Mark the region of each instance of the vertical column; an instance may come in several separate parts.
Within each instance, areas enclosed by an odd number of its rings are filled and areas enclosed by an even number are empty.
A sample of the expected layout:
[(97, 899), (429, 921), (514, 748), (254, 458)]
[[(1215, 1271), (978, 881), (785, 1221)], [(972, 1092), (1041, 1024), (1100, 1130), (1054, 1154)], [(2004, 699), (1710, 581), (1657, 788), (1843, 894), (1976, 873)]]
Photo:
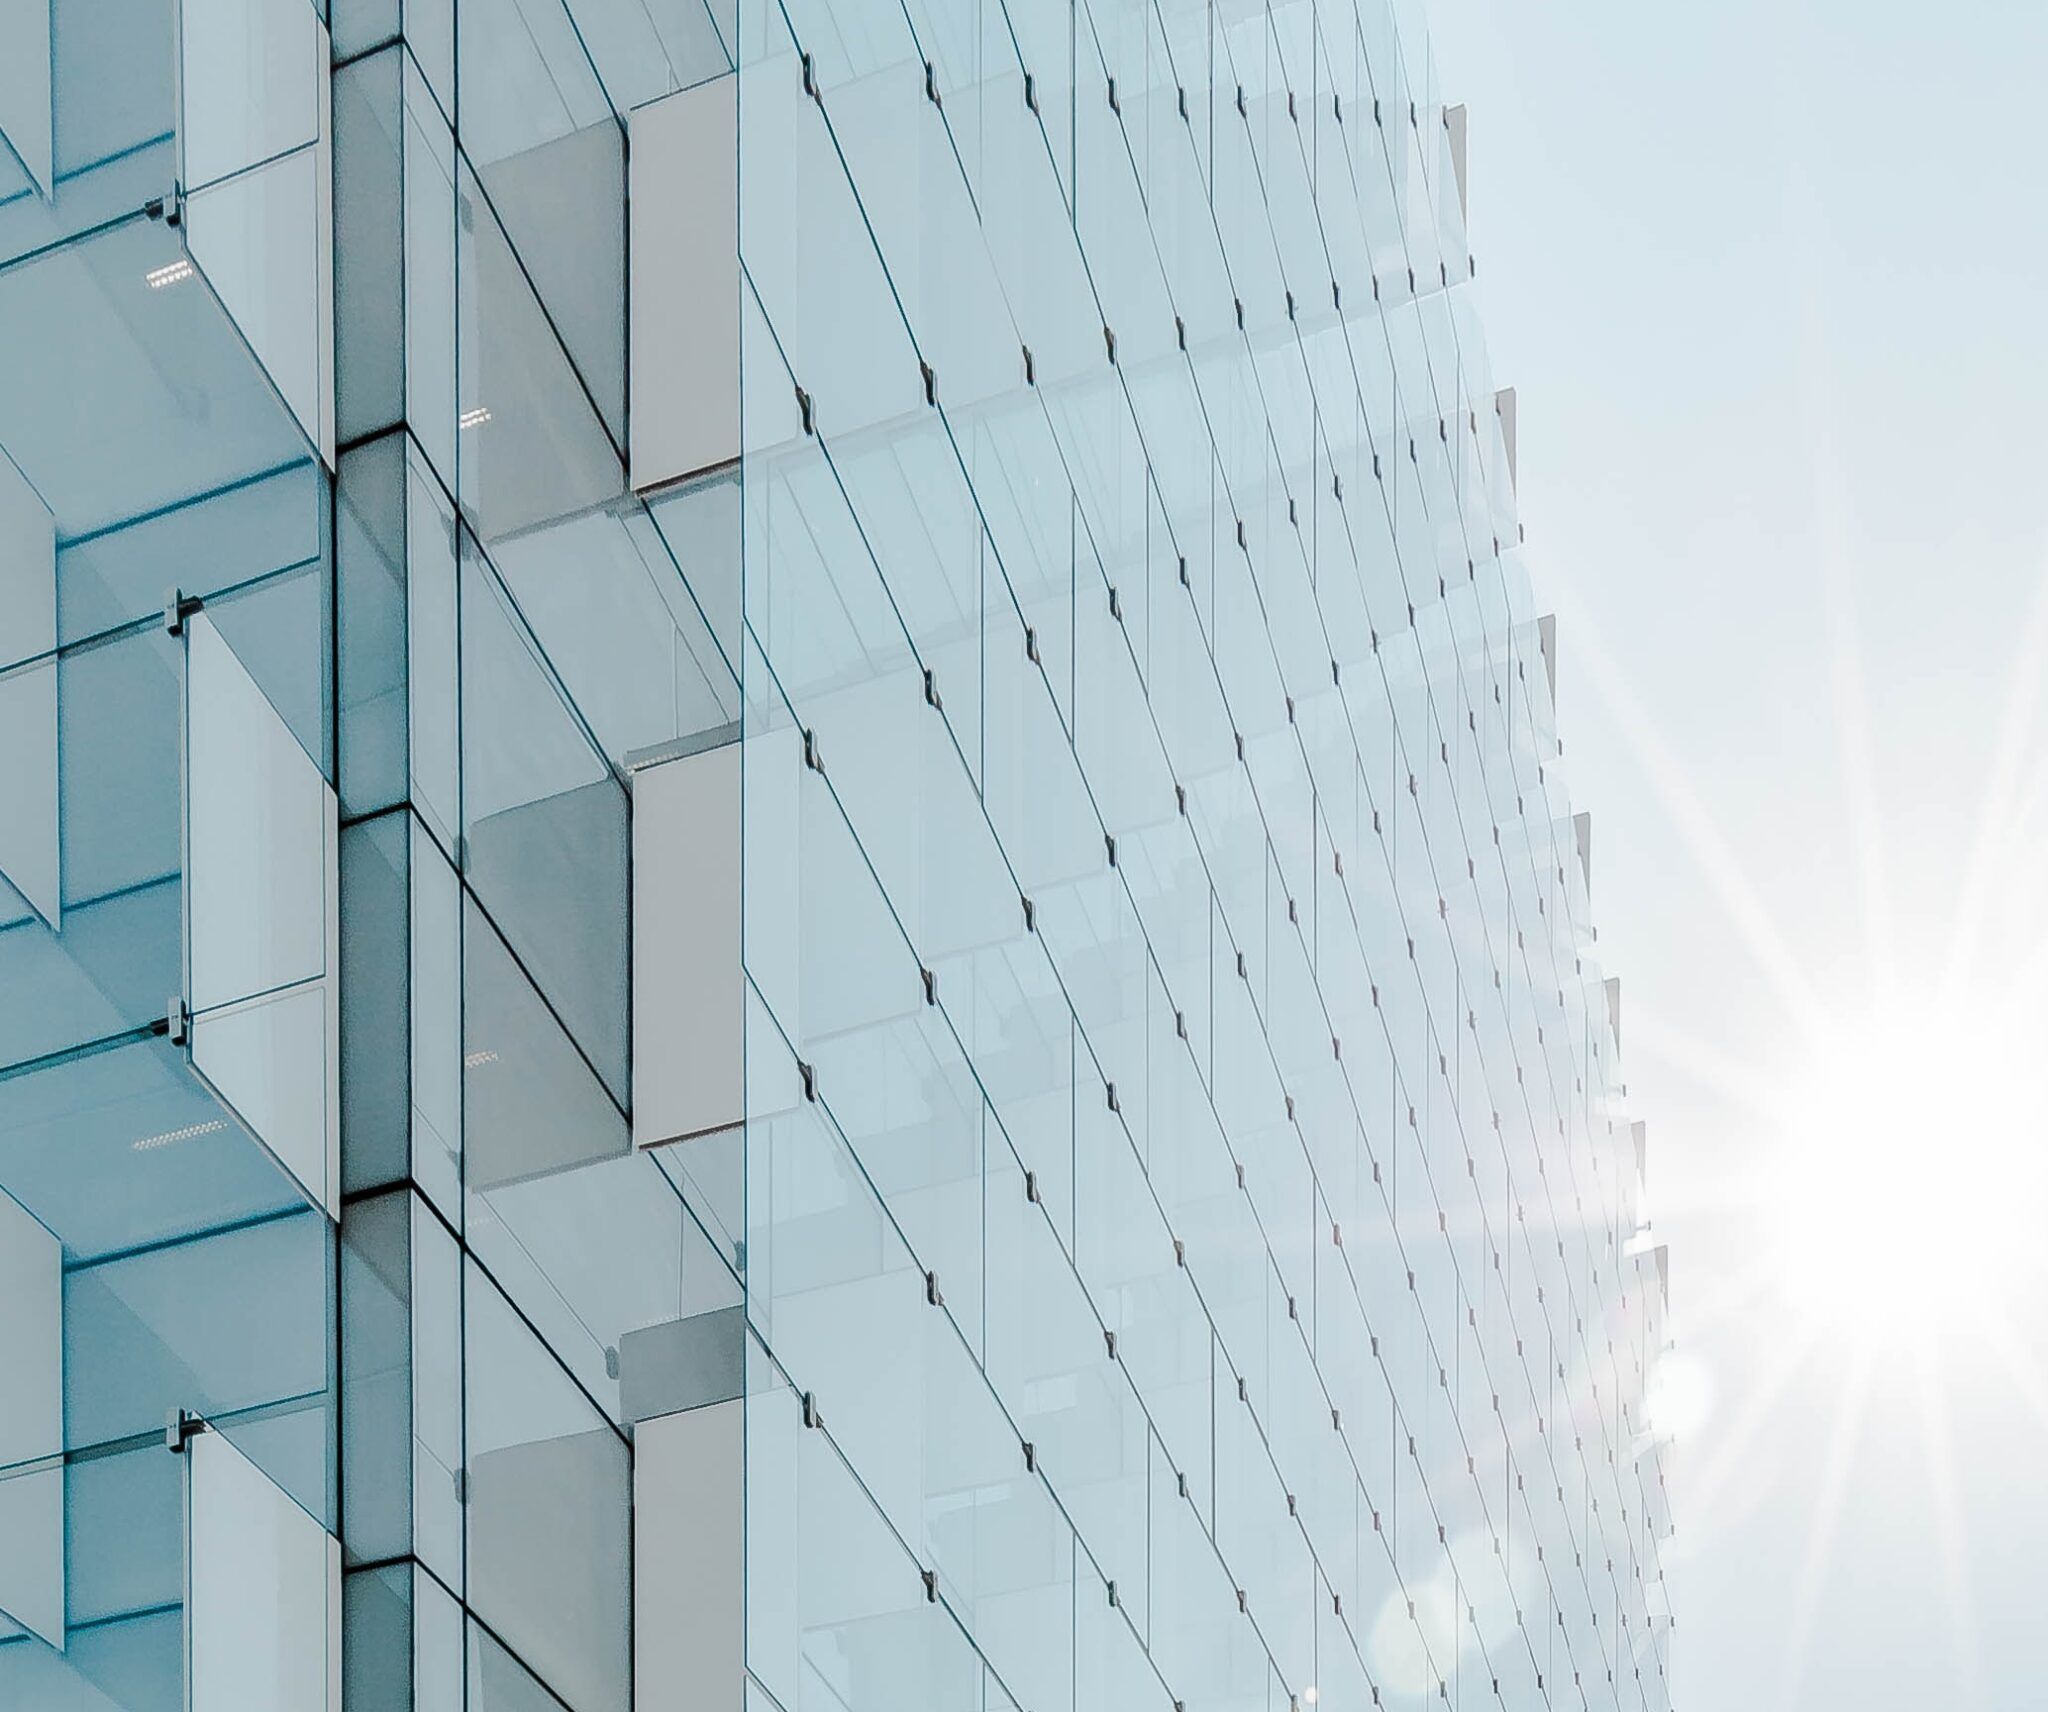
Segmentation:
[(456, 168), (454, 139), (409, 37), (341, 66), (334, 74), (333, 121), (335, 163), (334, 227), (337, 252), (348, 259), (335, 280), (336, 418), (341, 443), (356, 446), (404, 424), (442, 488), (455, 489)]
[(341, 1359), (345, 1702), (352, 1712), (459, 1712), (465, 1702), (467, 1573), (463, 1299), (462, 824), (459, 740), (456, 340), (457, 154), (453, 131), (453, 5), (440, 0), (336, 0), (333, 89), (335, 280), (336, 548), (337, 775), (342, 817), (343, 958)]

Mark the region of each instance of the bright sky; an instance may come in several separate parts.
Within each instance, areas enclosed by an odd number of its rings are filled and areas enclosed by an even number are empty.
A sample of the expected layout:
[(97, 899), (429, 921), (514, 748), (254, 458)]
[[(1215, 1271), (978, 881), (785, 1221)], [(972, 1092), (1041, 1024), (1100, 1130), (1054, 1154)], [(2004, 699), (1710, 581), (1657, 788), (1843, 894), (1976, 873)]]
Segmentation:
[(1671, 1244), (1679, 1397), (1698, 1418), (1675, 1455), (1677, 1533), (1670, 1545), (1677, 1712), (1996, 1712), (2048, 1702), (2041, 1599), (2048, 1525), (2048, 1096), (2048, 125), (2048, 8), (2033, 0), (1735, 0), (1685, 7), (1634, 0), (1432, 0), (1443, 90), (1469, 103), (1472, 239), (1496, 378), (1519, 389), (1521, 499), (1535, 575), (1559, 614), (1561, 727), (1575, 796), (1593, 812), (1594, 902), (1608, 969), (1623, 976), (1625, 1073), (1649, 1129), (1655, 1226)]

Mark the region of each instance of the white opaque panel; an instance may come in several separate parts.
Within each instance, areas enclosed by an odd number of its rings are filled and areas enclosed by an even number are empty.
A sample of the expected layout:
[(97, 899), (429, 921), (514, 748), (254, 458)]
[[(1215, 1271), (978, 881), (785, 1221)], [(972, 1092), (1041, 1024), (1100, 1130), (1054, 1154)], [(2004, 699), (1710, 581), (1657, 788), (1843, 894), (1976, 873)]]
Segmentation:
[(736, 77), (729, 73), (633, 110), (629, 119), (629, 448), (633, 487), (644, 490), (727, 463), (739, 455), (739, 277)]
[(312, 142), (323, 126), (328, 38), (309, 0), (181, 0), (181, 39), (183, 183), (199, 188)]
[(63, 1436), (62, 1249), (56, 1237), (9, 1196), (0, 1191), (0, 1543), (0, 1627), (9, 1619), (61, 1650), (65, 1643), (65, 1558)]
[(219, 1433), (204, 1432), (187, 1441), (187, 1565), (186, 1605), (188, 1712), (338, 1712), (340, 1701), (340, 1547), (321, 1525)]
[(25, 1), (0, 6), (0, 141), (12, 150), (40, 194), (47, 198), (53, 191), (53, 66), (51, 42), (51, 6)]
[(736, 1399), (642, 1422), (635, 1429), (634, 1492), (634, 1703), (639, 1712), (663, 1712), (684, 1706), (710, 1712), (739, 1712), (744, 1682), (744, 1403)]
[(188, 620), (186, 732), (188, 959), (194, 1065), (314, 1199), (333, 1213), (338, 1210), (338, 1011), (330, 986), (338, 961), (338, 802), (331, 786), (204, 613)]
[(634, 775), (633, 925), (634, 1141), (642, 1147), (700, 1135), (739, 1124), (745, 1116), (741, 945), (740, 744), (731, 740), (711, 749), (643, 769)]

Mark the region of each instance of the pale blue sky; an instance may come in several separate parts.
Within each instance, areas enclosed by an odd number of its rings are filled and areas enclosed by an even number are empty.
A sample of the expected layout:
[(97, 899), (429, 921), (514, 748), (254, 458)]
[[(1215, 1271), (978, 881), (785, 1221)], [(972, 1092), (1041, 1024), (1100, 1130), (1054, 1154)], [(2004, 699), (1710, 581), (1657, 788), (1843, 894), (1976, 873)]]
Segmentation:
[[(2039, 1158), (2048, 1018), (2040, 968), (2048, 904), (2048, 652), (2037, 607), (2048, 557), (2048, 223), (2041, 212), (2048, 152), (2048, 6), (2016, 0), (1729, 0), (1688, 8), (1626, 0), (1432, 0), (1442, 86), (1470, 106), (1471, 234), (1496, 378), (1519, 389), (1521, 499), (1535, 575), (1560, 616), (1560, 719), (1575, 796), (1593, 812), (1595, 904), (1607, 966), (1623, 976), (1626, 1073), (1650, 1129), (1657, 1230), (1672, 1243), (1676, 1322), (1712, 1401), (1677, 1456), (1677, 1535), (1671, 1544), (1678, 1712), (1969, 1712), (2048, 1704), (2043, 1558), (2048, 1544), (2048, 1275), (2008, 1258), (2041, 1250), (2039, 1210), (2012, 1226), (2015, 1155)], [(1867, 1116), (1841, 1123), (1824, 1156), (1847, 1194), (1924, 1196), (1942, 1230), (1929, 1248), (1845, 1256), (1854, 1299), (1812, 1293), (1781, 1258), (1813, 1181), (1794, 1169), (1814, 1130), (1815, 1026), (1861, 1041), (1885, 1004), (1909, 1021), (1835, 1107), (1915, 1112), (1911, 1142), (1860, 1149)], [(1951, 999), (2009, 1032), (1980, 1051), (1969, 1027), (1943, 1047), (1913, 1021), (1950, 960), (1965, 893), (1984, 904)], [(1831, 1265), (1841, 1222), (1813, 1206), (1819, 1257)]]

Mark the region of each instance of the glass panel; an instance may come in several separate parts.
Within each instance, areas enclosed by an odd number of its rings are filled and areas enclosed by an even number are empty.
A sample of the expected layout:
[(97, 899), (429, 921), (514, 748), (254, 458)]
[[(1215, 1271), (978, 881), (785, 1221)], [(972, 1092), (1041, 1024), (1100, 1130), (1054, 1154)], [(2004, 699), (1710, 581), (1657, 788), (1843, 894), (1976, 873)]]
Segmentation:
[(325, 33), (316, 14), (300, 0), (180, 0), (183, 183), (198, 188), (314, 140), (325, 81)]
[(187, 1442), (188, 1598), (186, 1620), (190, 1712), (274, 1712), (277, 1707), (336, 1710), (340, 1703), (340, 1556), (338, 1542), (224, 1438), (205, 1431)]
[(0, 802), (6, 803), (6, 815), (0, 819), (0, 874), (50, 926), (61, 925), (61, 885), (59, 849), (58, 708), (59, 666), (52, 656), (0, 675)]
[(187, 754), (190, 974), (194, 1062), (315, 1198), (338, 1210), (338, 1016), (324, 977), (336, 963), (337, 807), (333, 791), (205, 614), (188, 621)]
[(472, 548), (463, 565), (462, 638), (464, 870), (483, 906), (615, 1097), (627, 1096), (627, 882), (629, 850), (625, 793), (559, 694), (501, 591)]
[(469, 1602), (477, 1614), (554, 1688), (572, 1712), (624, 1712), (629, 1703), (629, 1461), (626, 1445), (472, 1261), (466, 1268), (467, 1504)]
[(0, 1617), (27, 1628), (53, 1646), (63, 1646), (65, 1625), (64, 1476), (60, 1458), (64, 1442), (62, 1251), (57, 1239), (9, 1196), (0, 1191), (0, 1300), (8, 1305), (0, 1317), (0, 1433), (0, 1537), (9, 1542), (0, 1557)]
[[(186, 219), (190, 252), (316, 451), (333, 456), (333, 420), (331, 235), (326, 214), (329, 177), (328, 151), (324, 147), (306, 147), (194, 192), (188, 197)], [(270, 0), (297, 9), (300, 0)]]
[[(71, 1447), (86, 1447), (161, 1429), (167, 1413), (180, 1408), (215, 1419), (236, 1435), (240, 1418), (281, 1417), (295, 1404), (323, 1405), (328, 1387), (325, 1324), (329, 1306), (330, 1239), (325, 1219), (306, 1211), (186, 1242), (70, 1269), (65, 1280), (66, 1428)], [(327, 1474), (323, 1436), (315, 1430), (304, 1450), (277, 1439), (273, 1475), (324, 1512)]]

